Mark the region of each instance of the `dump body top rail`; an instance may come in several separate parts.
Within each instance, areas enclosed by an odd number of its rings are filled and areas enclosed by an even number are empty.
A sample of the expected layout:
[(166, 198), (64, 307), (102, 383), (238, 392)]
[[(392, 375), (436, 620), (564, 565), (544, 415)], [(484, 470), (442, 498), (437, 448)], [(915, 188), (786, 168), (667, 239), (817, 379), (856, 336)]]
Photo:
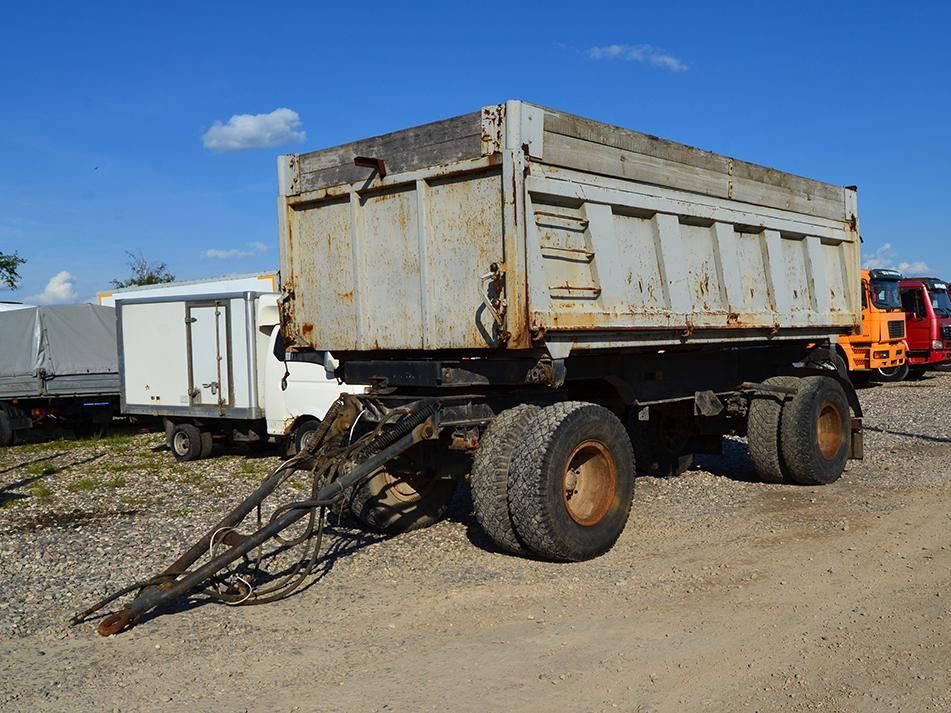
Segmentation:
[(853, 331), (860, 323), (856, 192), (522, 102), (512, 101), (453, 119), (313, 153), (280, 157), (280, 238), (286, 333), (290, 344), (339, 352), (389, 350), (508, 350), (544, 347), (559, 357), (573, 350), (794, 338), (821, 339)]

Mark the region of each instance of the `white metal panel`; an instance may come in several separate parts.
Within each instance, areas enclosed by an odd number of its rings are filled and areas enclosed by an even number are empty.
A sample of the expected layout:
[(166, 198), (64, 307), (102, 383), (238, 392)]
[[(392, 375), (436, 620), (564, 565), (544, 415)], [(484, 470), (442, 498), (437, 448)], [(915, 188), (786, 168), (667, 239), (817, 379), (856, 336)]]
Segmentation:
[(188, 356), (189, 360), (191, 380), (189, 392), (191, 406), (229, 406), (231, 399), (231, 365), (228, 328), (229, 308), (228, 302), (222, 304), (193, 306), (188, 309), (190, 351)]
[(128, 405), (158, 408), (170, 406), (178, 408), (188, 406), (187, 328), (185, 320), (185, 306), (183, 302), (161, 302), (157, 303), (127, 304), (119, 311), (121, 322), (120, 366), (124, 391), (122, 400)]

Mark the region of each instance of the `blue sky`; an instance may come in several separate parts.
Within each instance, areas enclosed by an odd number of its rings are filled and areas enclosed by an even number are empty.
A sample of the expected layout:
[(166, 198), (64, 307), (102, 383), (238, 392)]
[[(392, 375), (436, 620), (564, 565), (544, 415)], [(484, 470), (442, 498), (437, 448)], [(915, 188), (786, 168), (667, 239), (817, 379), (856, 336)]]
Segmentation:
[[(943, 210), (951, 161), (951, 45), (945, 36), (951, 12), (941, 3), (747, 3), (731, 12), (721, 3), (351, 3), (153, 3), (150, 7), (104, 3), (6, 3), (0, 24), (0, 250), (26, 256), (21, 290), (0, 292), (0, 299), (87, 300), (127, 273), (125, 250), (165, 263), (181, 280), (277, 267), (275, 155), (282, 152), (311, 150), (462, 113), (509, 98), (521, 98), (836, 184), (858, 184), (865, 255), (877, 265), (911, 265), (951, 279), (950, 233)], [(231, 123), (231, 116), (270, 115)], [(225, 149), (277, 142), (263, 148)]]

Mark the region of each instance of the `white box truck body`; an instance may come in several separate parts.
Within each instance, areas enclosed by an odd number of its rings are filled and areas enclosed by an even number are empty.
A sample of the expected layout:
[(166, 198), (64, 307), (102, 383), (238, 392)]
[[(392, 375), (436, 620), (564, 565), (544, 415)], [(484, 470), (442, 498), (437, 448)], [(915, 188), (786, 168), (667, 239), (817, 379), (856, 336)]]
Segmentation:
[(284, 362), (276, 293), (249, 292), (159, 296), (117, 300), (118, 339), (121, 382), (121, 408), (122, 414), (163, 417), (173, 452), (181, 461), (208, 456), (214, 438), (244, 441), (253, 445), (272, 439), (287, 442), (293, 449), (319, 421), (340, 391), (338, 383), (319, 362)]

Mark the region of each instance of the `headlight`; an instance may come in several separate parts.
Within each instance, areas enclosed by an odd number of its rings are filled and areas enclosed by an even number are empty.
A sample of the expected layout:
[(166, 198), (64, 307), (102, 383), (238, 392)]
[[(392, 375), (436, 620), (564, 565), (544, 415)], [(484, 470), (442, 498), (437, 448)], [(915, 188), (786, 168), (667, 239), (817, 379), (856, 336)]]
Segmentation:
[(932, 349), (935, 350), (941, 350), (944, 348), (943, 341), (941, 340), (933, 340), (932, 343)]

